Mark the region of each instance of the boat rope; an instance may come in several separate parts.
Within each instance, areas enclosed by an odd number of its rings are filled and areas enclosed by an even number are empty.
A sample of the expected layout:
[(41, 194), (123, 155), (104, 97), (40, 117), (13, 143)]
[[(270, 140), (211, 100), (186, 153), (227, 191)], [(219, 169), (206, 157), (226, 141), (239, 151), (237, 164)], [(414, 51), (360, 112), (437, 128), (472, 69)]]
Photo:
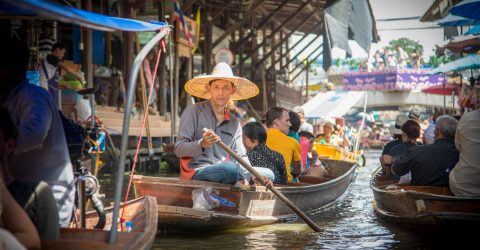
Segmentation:
[[(143, 119), (139, 137), (138, 139), (137, 146), (133, 162), (132, 168), (128, 185), (126, 192), (121, 214), (119, 222), (123, 231), (124, 214), (126, 205), (128, 200), (128, 196), (130, 191), (136, 166), (142, 140), (143, 132), (145, 128), (148, 112), (149, 111), (144, 111)], [(156, 62), (153, 76), (153, 80), (149, 87), (150, 87), (150, 91), (148, 96), (148, 100), (147, 104), (151, 102), (152, 94), (154, 87), (155, 78), (156, 78), (162, 50), (165, 51), (165, 46), (164, 39), (162, 39), (161, 42), (161, 49), (159, 49)], [(168, 31), (167, 36), (170, 35)]]

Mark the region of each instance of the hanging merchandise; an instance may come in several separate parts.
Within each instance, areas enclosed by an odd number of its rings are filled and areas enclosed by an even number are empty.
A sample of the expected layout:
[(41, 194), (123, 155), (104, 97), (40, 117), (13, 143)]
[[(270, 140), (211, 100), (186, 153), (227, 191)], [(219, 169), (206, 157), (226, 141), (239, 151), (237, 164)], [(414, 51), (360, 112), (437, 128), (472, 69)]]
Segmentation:
[(463, 84), (460, 93), (458, 103), (462, 108), (469, 108), (474, 109), (477, 102), (477, 83), (476, 83), (471, 87), (466, 84)]

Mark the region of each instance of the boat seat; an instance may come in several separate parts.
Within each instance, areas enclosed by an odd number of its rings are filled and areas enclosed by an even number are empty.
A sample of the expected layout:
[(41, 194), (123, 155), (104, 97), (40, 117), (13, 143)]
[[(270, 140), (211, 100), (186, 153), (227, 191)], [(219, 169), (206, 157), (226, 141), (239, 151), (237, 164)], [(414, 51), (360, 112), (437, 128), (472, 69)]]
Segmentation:
[(191, 180), (194, 175), (196, 171), (193, 169), (189, 168), (189, 162), (190, 162), (192, 158), (190, 157), (180, 157), (180, 178), (184, 180)]

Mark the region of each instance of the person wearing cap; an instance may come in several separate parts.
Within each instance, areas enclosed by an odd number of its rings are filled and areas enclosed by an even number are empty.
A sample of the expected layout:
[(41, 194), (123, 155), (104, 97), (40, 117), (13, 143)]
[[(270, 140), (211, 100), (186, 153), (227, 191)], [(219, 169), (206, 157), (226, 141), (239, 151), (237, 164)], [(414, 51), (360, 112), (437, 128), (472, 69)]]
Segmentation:
[(454, 139), (458, 121), (450, 116), (445, 115), (438, 118), (435, 129), (435, 142), (430, 145), (423, 145), (411, 147), (403, 154), (397, 157), (385, 156), (384, 163), (392, 165), (391, 169), (393, 175), (400, 176), (407, 174), (411, 170), (411, 180), (409, 185), (416, 186), (449, 186), (449, 172), (454, 168), (458, 161), (459, 157), (459, 153), (455, 147)]
[[(386, 176), (390, 176), (390, 168), (385, 159), (390, 156), (395, 157), (399, 156), (405, 153), (408, 149), (417, 145), (416, 140), (420, 136), (420, 132), (421, 128), (418, 122), (410, 119), (403, 124), (401, 128), (402, 133), (401, 136), (402, 143), (399, 144), (393, 147), (388, 154), (382, 155), (383, 160), (380, 161), (384, 163), (384, 168)], [(392, 179), (398, 179), (400, 176), (391, 176)], [(406, 177), (404, 182), (408, 182), (410, 177)]]
[(418, 110), (414, 109), (412, 109), (408, 114), (408, 118), (413, 120), (420, 121), (420, 112)]
[[(188, 94), (207, 100), (186, 108), (182, 114), (174, 150), (175, 154), (181, 159), (181, 178), (195, 180), (231, 184), (239, 182), (246, 185), (252, 176), (224, 150), (216, 143), (222, 141), (247, 163), (249, 163), (246, 150), (242, 140), (242, 129), (240, 120), (229, 112), (227, 105), (230, 100), (239, 100), (246, 99), (256, 96), (259, 92), (258, 87), (249, 80), (234, 76), (230, 66), (225, 63), (218, 63), (210, 75), (204, 75), (193, 78), (185, 84), (185, 90)], [(271, 184), (275, 174), (268, 168), (255, 168), (265, 178), (262, 182)], [(206, 133), (201, 130), (207, 128)]]
[(383, 161), (383, 155), (389, 155), (391, 150), (396, 146), (399, 145), (403, 143), (402, 138), (402, 131), (401, 129), (404, 123), (408, 120), (409, 120), (407, 116), (405, 115), (398, 115), (396, 119), (394, 127), (390, 129), (392, 136), (395, 139), (385, 145), (380, 158), (380, 162), (383, 170), (383, 173), (386, 174), (386, 165)]
[(300, 127), (298, 131), (301, 132), (301, 131), (305, 131), (309, 132), (313, 134), (313, 126), (309, 123), (306, 121), (305, 117), (305, 113), (303, 108), (299, 106), (295, 106), (293, 110), (295, 112), (299, 115), (301, 123)]

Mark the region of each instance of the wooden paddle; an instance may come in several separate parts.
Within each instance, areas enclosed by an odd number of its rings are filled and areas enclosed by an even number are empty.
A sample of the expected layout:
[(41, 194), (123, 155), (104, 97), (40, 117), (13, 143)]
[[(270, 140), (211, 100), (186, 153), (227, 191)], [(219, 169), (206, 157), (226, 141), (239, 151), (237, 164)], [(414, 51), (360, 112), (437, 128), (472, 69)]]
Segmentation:
[[(286, 197), (273, 186), (267, 186), (268, 189), (273, 193), (289, 207), (310, 226), (313, 230), (317, 232), (321, 231), (321, 228), (313, 221), (309, 218), (294, 204)], [(244, 167), (258, 180), (263, 181), (263, 176), (258, 173), (252, 166), (247, 163), (232, 150), (226, 145), (221, 141), (216, 143), (221, 147), (231, 156)], [(204, 128), (201, 130), (205, 133), (208, 129)]]

